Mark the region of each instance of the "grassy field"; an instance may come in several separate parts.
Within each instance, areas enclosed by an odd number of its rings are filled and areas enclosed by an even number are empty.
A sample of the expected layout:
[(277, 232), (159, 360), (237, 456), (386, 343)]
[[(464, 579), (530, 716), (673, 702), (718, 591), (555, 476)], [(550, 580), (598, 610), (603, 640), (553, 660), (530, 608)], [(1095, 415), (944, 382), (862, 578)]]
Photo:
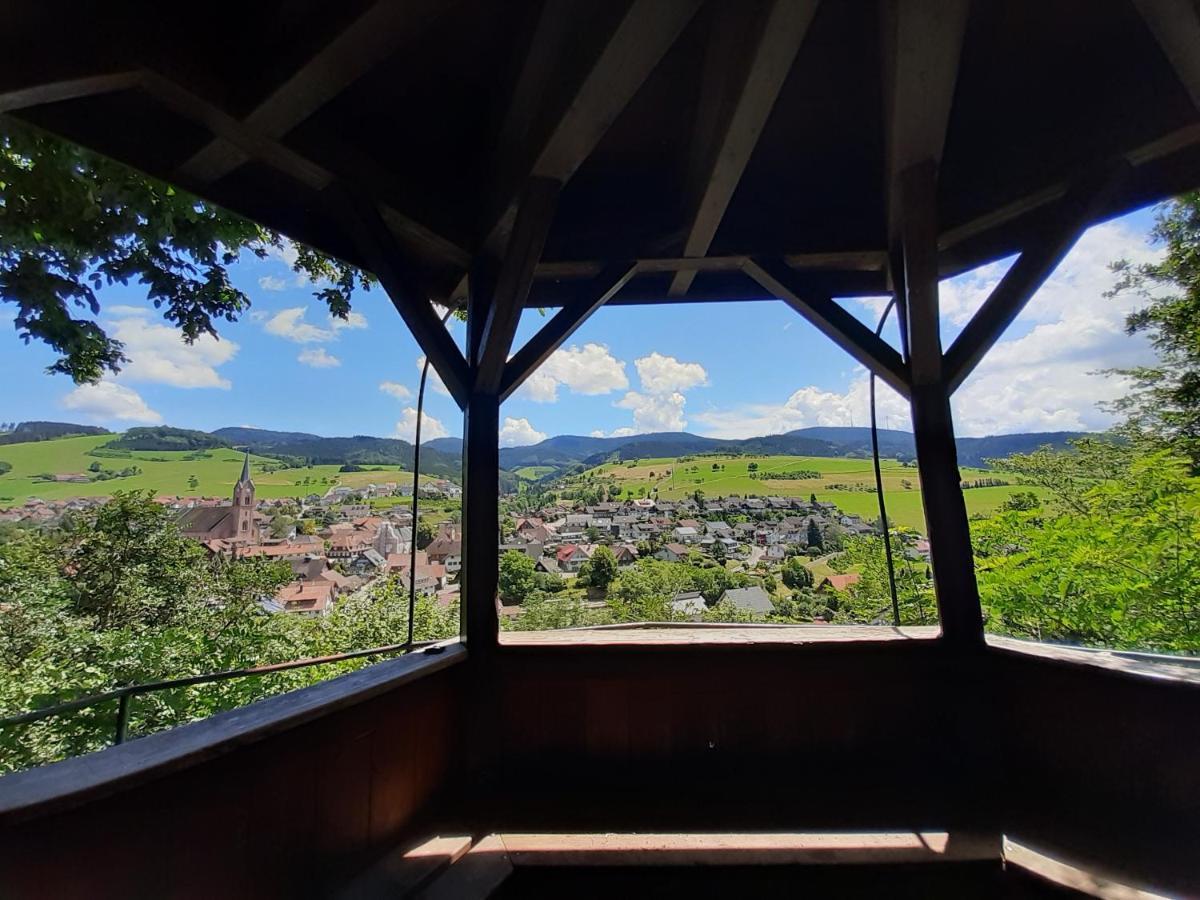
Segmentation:
[[(700, 490), (708, 497), (735, 495), (817, 496), (819, 501), (836, 503), (841, 510), (871, 520), (879, 514), (875, 492), (860, 489), (874, 486), (873, 466), (869, 459), (781, 456), (753, 457), (702, 457), (681, 461), (663, 458), (604, 464), (583, 474), (616, 479), (628, 496), (647, 496), (656, 489), (661, 499), (677, 499)], [(916, 468), (890, 460), (883, 460), (880, 466), (890, 519), (897, 524), (924, 531), (920, 483)], [(988, 514), (1015, 491), (1029, 488), (1016, 485), (969, 489), (964, 492), (969, 514)], [(819, 478), (795, 479), (770, 478), (772, 473), (802, 471), (820, 472)], [(963, 468), (963, 480), (998, 477), (998, 473), (987, 470)], [(757, 464), (757, 478), (750, 478), (750, 464)]]
[(525, 480), (533, 481), (552, 473), (557, 470), (553, 467), (549, 466), (525, 466), (511, 471), (518, 477)]
[[(132, 451), (129, 457), (95, 457), (88, 452), (113, 439), (111, 434), (0, 446), (0, 459), (11, 464), (13, 469), (0, 477), (0, 506), (19, 504), (31, 496), (46, 499), (110, 495), (115, 490), (150, 489), (157, 494), (228, 497), (240, 473), (243, 455), (233, 449), (213, 449), (206, 458), (184, 459), (191, 454), (184, 451)], [(337, 464), (264, 472), (263, 467), (278, 464), (272, 459), (251, 455), (252, 475), (259, 498), (302, 497), (312, 493), (322, 494), (334, 486), (360, 487), (369, 484), (411, 478), (400, 466), (379, 466), (363, 472), (339, 473)], [(143, 469), (140, 475), (86, 483), (48, 482), (35, 480), (36, 474), (88, 474), (88, 466), (98, 461), (104, 469), (117, 471), (132, 465)], [(197, 479), (197, 487), (189, 486), (192, 475)]]

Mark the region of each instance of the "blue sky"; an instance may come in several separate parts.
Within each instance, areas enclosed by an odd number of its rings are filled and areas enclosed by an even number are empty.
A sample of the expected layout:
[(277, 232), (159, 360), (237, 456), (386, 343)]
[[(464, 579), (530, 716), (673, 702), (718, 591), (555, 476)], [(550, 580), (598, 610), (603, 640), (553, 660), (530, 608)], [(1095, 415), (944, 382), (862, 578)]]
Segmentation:
[[(100, 322), (125, 344), (131, 364), (119, 375), (79, 389), (63, 376), (45, 374), (54, 354), (38, 343), (22, 344), (11, 325), (12, 311), (0, 304), (0, 377), (8, 387), (0, 404), (0, 420), (48, 419), (94, 423), (115, 429), (158, 423), (204, 429), (241, 425), (333, 435), (411, 436), (421, 353), (381, 290), (358, 294), (350, 323), (333, 322), (279, 254), (260, 261), (248, 255), (233, 267), (233, 280), (253, 298), (253, 312), (237, 323), (222, 325), (220, 338), (186, 346), (148, 303), (139, 285), (103, 289)], [(526, 444), (551, 434), (616, 434), (679, 429), (722, 437), (746, 437), (811, 425), (866, 424), (866, 379), (862, 368), (782, 303), (756, 303), (603, 308), (502, 408), (502, 444)], [(1144, 341), (1123, 335), (1121, 323), (1133, 300), (1102, 297), (1112, 280), (1106, 266), (1116, 258), (1150, 259), (1146, 238), (1153, 216), (1148, 209), (1095, 228), (1087, 233), (981, 367), (954, 397), (959, 434), (1103, 428), (1111, 421), (1095, 404), (1120, 393), (1120, 381), (1097, 374), (1098, 369), (1146, 361), (1150, 356)], [(943, 341), (948, 345), (1010, 264), (1005, 260), (942, 284)], [(462, 434), (461, 414), (436, 383), (426, 396), (427, 436)], [(897, 395), (880, 389), (880, 424), (909, 428), (907, 408)], [(845, 300), (851, 312), (874, 325), (882, 300)], [(518, 346), (545, 320), (529, 310), (518, 331)], [(451, 330), (461, 343), (463, 326), (452, 322)], [(884, 335), (896, 343), (894, 327)]]

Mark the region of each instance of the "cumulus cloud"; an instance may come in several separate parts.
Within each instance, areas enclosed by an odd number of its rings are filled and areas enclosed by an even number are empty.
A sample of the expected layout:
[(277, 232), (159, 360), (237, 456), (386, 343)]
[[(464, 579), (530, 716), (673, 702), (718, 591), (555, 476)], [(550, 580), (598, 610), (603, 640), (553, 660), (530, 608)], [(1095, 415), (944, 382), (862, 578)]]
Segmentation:
[(560, 385), (580, 395), (601, 395), (628, 388), (629, 384), (624, 362), (616, 359), (604, 344), (588, 343), (582, 346), (574, 345), (557, 351), (521, 386), (520, 393), (526, 399), (543, 403), (556, 402)]
[(330, 316), (330, 323), (334, 331), (366, 329), (369, 323), (363, 314), (352, 311), (347, 314), (346, 319)]
[(499, 446), (504, 447), (526, 446), (538, 443), (546, 439), (546, 433), (536, 430), (526, 418), (505, 417), (499, 431)]
[(661, 395), (653, 395), (631, 391), (615, 404), (619, 408), (627, 409), (633, 411), (634, 425), (628, 433), (667, 432), (682, 431), (687, 424), (683, 412), (685, 401), (684, 395), (677, 391)]
[(637, 359), (635, 363), (642, 389), (648, 393), (658, 395), (685, 391), (693, 387), (707, 384), (707, 373), (703, 366), (698, 363), (682, 362), (673, 357), (653, 352), (647, 356)]
[(322, 328), (305, 321), (307, 308), (302, 306), (282, 310), (267, 319), (264, 328), (269, 334), (298, 343), (320, 343), (332, 340), (334, 336), (333, 328)]
[(287, 282), (283, 279), (276, 276), (267, 275), (259, 278), (258, 283), (260, 289), (273, 292), (284, 291), (287, 286)]
[(149, 407), (143, 398), (133, 389), (109, 380), (104, 380), (94, 384), (86, 384), (76, 387), (61, 400), (65, 408), (99, 422), (116, 421), (134, 423), (157, 424), (163, 421), (161, 414)]
[(307, 366), (315, 368), (329, 368), (341, 366), (341, 361), (336, 357), (326, 352), (325, 348), (311, 348), (301, 351), (297, 358), (300, 363)]
[[(143, 316), (141, 309), (133, 308), (135, 312), (118, 317), (111, 329), (112, 336), (123, 343), (129, 363), (124, 366), (119, 377), (121, 381), (160, 383), (181, 388), (212, 388), (229, 389), (232, 383), (217, 372), (216, 368), (230, 361), (238, 353), (239, 345), (228, 339), (218, 339), (204, 333), (190, 345), (185, 342), (180, 331), (163, 323), (151, 321)], [(110, 313), (129, 308), (113, 307)]]
[[(417, 417), (417, 410), (413, 407), (405, 407), (402, 411), (401, 419), (395, 424), (395, 436), (410, 442), (414, 440)], [(448, 436), (448, 431), (442, 422), (426, 413), (422, 413), (421, 419), (422, 427), (422, 441)]]
[(412, 397), (412, 392), (405, 385), (391, 381), (384, 381), (379, 384), (379, 390), (397, 399), (402, 400), (408, 399)]

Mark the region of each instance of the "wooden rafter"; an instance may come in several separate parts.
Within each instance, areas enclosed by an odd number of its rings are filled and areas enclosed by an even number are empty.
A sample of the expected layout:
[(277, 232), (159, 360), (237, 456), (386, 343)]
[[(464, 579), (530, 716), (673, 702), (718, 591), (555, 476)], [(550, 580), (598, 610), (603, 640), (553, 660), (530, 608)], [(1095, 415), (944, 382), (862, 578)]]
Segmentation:
[(1123, 162), (1114, 169), (1108, 169), (1082, 181), (1058, 203), (1039, 236), (1017, 259), (945, 354), (943, 369), (948, 391), (953, 392), (961, 385), (1059, 264), (1091, 222), (1109, 195), (1129, 173), (1129, 165)]
[(895, 241), (899, 204), (899, 180), (904, 172), (916, 165), (930, 161), (936, 164), (941, 160), (957, 79), (958, 65), (970, 0), (883, 0), (883, 31), (885, 122), (887, 165), (886, 178), (890, 240)]
[(534, 275), (556, 208), (560, 186), (557, 180), (533, 177), (528, 183), (521, 199), (514, 229), (504, 259), (494, 280), (494, 288), (487, 299), (486, 317), (480, 331), (478, 348), (472, 348), (476, 368), (474, 386), (476, 391), (492, 394), (499, 392), (507, 359)]
[[(518, 192), (527, 177), (551, 178), (565, 184), (589, 155), (601, 138), (673, 44), (701, 4), (701, 0), (634, 0), (598, 54), (594, 63), (554, 119), (555, 124), (539, 145), (526, 148), (523, 158), (527, 160), (516, 174), (513, 183), (498, 186), (495, 217), (487, 227), (481, 245), (486, 252), (499, 257), (515, 220)], [(541, 55), (531, 50), (530, 59), (542, 59)]]
[(447, 388), (460, 407), (465, 408), (470, 394), (470, 378), (467, 363), (445, 327), (439, 320), (428, 298), (410, 280), (404, 261), (404, 253), (372, 200), (337, 187), (327, 190), (328, 206), (340, 219), (363, 257)]
[[(709, 150), (706, 171), (688, 228), (683, 253), (684, 257), (702, 257), (707, 253), (811, 23), (819, 0), (773, 0), (762, 19), (755, 44), (736, 98), (718, 132), (714, 146)], [(676, 272), (669, 289), (670, 297), (685, 296), (695, 276), (694, 269), (682, 269)], [(727, 63), (728, 47), (712, 47), (706, 66), (721, 66)], [(724, 78), (713, 77), (705, 79), (710, 91), (725, 91)], [(713, 96), (701, 98), (701, 111), (720, 105)]]
[(7, 113), (47, 104), (133, 89), (141, 86), (141, 75), (139, 71), (131, 70), (31, 85), (23, 88), (16, 88), (0, 92), (0, 113)]
[(908, 372), (900, 355), (866, 326), (830, 298), (805, 296), (794, 286), (794, 272), (779, 262), (763, 260), (751, 260), (744, 266), (744, 271), (770, 293), (790, 306), (839, 346), (906, 398), (910, 393)]
[[(781, 257), (785, 264), (798, 271), (883, 272), (887, 267), (887, 253), (880, 250), (821, 253), (786, 254)], [(639, 274), (672, 273), (683, 271), (704, 272), (729, 272), (742, 270), (750, 257), (744, 254), (700, 257), (649, 257), (636, 260)], [(592, 279), (607, 269), (610, 264), (600, 260), (542, 262), (534, 272), (537, 279)]]
[[(243, 123), (246, 128), (265, 138), (280, 139), (401, 47), (425, 31), (430, 23), (450, 12), (454, 4), (448, 0), (408, 0), (404, 3), (378, 0), (360, 16), (274, 90), (246, 116)], [(194, 181), (204, 183), (214, 182), (243, 164), (249, 158), (239, 145), (217, 137), (183, 164), (181, 172)]]
[(1167, 57), (1197, 110), (1200, 110), (1200, 13), (1192, 0), (1134, 0), (1134, 4)]
[(625, 286), (640, 270), (636, 263), (623, 262), (614, 264), (597, 276), (594, 289), (581, 302), (562, 309), (552, 318), (507, 362), (500, 390), (500, 398), (502, 402), (512, 395), (555, 350), (562, 346), (588, 318)]

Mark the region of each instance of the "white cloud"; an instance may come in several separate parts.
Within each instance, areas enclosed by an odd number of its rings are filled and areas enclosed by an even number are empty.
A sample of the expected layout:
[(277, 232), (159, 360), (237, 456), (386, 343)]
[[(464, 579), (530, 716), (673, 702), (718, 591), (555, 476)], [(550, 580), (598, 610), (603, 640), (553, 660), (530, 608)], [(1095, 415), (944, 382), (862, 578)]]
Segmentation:
[(627, 427), (620, 427), (613, 430), (609, 436), (614, 438), (631, 436), (638, 433), (635, 428), (626, 426)]
[(298, 343), (320, 343), (332, 340), (334, 336), (333, 329), (324, 329), (305, 321), (307, 308), (302, 306), (281, 310), (266, 321), (265, 330), (275, 336)]
[(127, 386), (106, 380), (95, 384), (86, 384), (76, 387), (61, 400), (65, 408), (85, 415), (96, 421), (113, 421), (155, 424), (163, 422), (163, 417), (149, 406), (137, 392)]
[[(431, 364), (429, 368), (427, 379), (427, 385), (440, 394), (444, 396), (450, 397), (451, 395), (437, 371), (436, 367)], [(416, 367), (419, 372), (423, 370), (426, 359), (425, 355), (419, 355), (416, 360)]]
[(707, 373), (703, 366), (697, 363), (684, 363), (674, 357), (662, 355), (654, 351), (650, 355), (637, 359), (635, 363), (642, 389), (648, 393), (658, 395), (684, 391), (694, 387), (707, 384)]
[(283, 279), (276, 276), (267, 275), (259, 278), (257, 283), (262, 290), (276, 292), (285, 290), (287, 286), (287, 282)]
[(152, 312), (151, 308), (128, 305), (117, 304), (105, 308), (104, 312), (110, 316), (119, 318), (133, 316), (146, 317)]
[(629, 384), (625, 369), (625, 363), (613, 357), (606, 345), (588, 342), (581, 347), (576, 345), (555, 351), (530, 377), (522, 386), (520, 391), (524, 399), (545, 403), (557, 401), (558, 387), (563, 386), (575, 393), (585, 395), (600, 395), (627, 388)]
[(687, 423), (682, 412), (686, 401), (684, 395), (676, 391), (669, 394), (652, 395), (629, 391), (615, 405), (620, 408), (632, 410), (634, 415), (634, 427), (627, 433), (668, 432), (682, 431)]
[(336, 357), (331, 355), (323, 348), (311, 348), (301, 351), (297, 358), (300, 363), (307, 366), (315, 368), (329, 368), (341, 366), (341, 361)]
[(121, 371), (118, 380), (159, 383), (181, 388), (231, 388), (231, 383), (216, 371), (216, 367), (228, 362), (238, 353), (239, 345), (228, 339), (218, 339), (206, 334), (189, 345), (184, 340), (181, 332), (165, 324), (131, 314), (116, 320), (111, 329), (112, 336), (124, 344), (125, 352), (130, 361)]
[[(412, 407), (405, 407), (402, 412), (402, 416), (395, 426), (395, 436), (410, 442), (414, 440), (417, 417), (417, 410)], [(426, 413), (422, 413), (421, 419), (422, 427), (422, 441), (448, 436), (448, 432), (442, 422), (437, 419), (431, 417)]]
[[(735, 439), (781, 433), (811, 426), (869, 426), (869, 386), (867, 373), (861, 372), (844, 392), (829, 391), (813, 386), (808, 386), (794, 391), (783, 404), (749, 404), (730, 410), (713, 410), (695, 414), (694, 418), (706, 426), (703, 433), (708, 436), (725, 439)], [(907, 402), (883, 382), (877, 380), (877, 413), (880, 426), (910, 430), (910, 414)]]
[(369, 323), (363, 314), (352, 311), (347, 314), (347, 318), (343, 319), (334, 316), (330, 316), (330, 323), (334, 331), (366, 329)]
[(606, 435), (604, 431), (598, 429), (590, 432), (590, 436), (596, 438), (604, 438)]
[(499, 446), (504, 447), (526, 446), (538, 443), (546, 439), (546, 433), (536, 430), (526, 418), (505, 417), (499, 431)]
[(379, 390), (397, 399), (402, 400), (412, 398), (412, 393), (405, 385), (391, 381), (384, 381), (379, 384)]

